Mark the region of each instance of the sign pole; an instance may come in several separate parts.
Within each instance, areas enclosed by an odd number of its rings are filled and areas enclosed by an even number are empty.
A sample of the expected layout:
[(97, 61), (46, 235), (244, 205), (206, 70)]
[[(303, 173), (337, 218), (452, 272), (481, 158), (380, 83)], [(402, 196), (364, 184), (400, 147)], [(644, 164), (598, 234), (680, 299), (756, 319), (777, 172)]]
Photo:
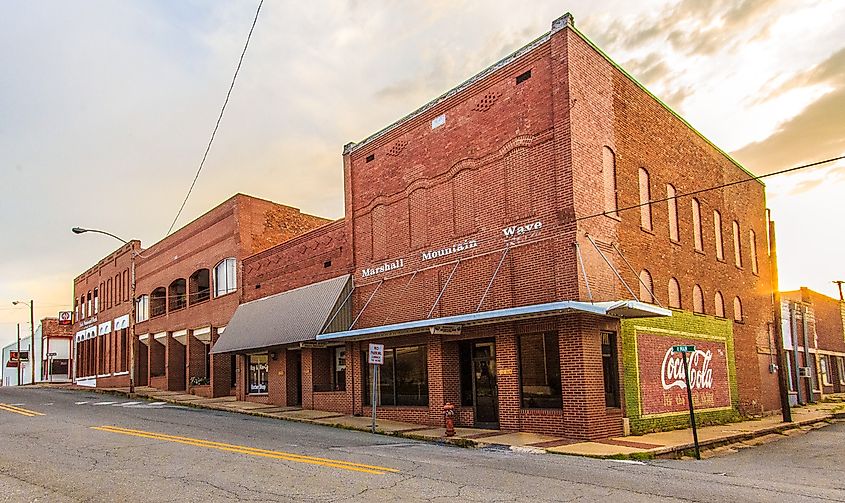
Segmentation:
[(21, 384), (22, 373), (21, 370), (21, 359), (20, 336), (20, 322), (17, 325), (17, 358), (16, 356), (17, 362), (17, 385), (20, 386)]
[(373, 380), (372, 387), (371, 402), (372, 422), (371, 429), (372, 433), (376, 433), (376, 407), (377, 399), (376, 395), (377, 385), (376, 385), (378, 378), (377, 374), (378, 372), (378, 365), (374, 364), (372, 366), (372, 372)]
[(686, 380), (686, 385), (689, 409), (695, 449), (695, 456), (697, 460), (701, 460), (700, 453), (699, 442), (697, 432), (693, 401), (692, 402), (691, 382), (688, 364), (687, 353), (686, 351), (682, 351), (683, 361)]

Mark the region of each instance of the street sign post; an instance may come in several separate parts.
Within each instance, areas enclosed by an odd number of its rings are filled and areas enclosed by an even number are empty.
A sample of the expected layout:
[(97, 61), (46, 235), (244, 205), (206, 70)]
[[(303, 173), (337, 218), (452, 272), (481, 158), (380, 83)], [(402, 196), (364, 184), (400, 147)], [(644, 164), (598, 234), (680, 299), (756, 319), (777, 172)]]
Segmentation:
[(678, 345), (673, 347), (673, 352), (678, 352), (682, 353), (684, 367), (685, 385), (687, 390), (688, 404), (690, 415), (690, 420), (692, 428), (696, 459), (700, 461), (700, 450), (693, 404), (692, 397), (690, 373), (689, 372), (687, 353), (694, 353), (696, 349), (694, 345)]
[(369, 344), (368, 359), (368, 363), (372, 365), (372, 387), (371, 400), (372, 422), (371, 429), (372, 433), (376, 433), (376, 418), (377, 396), (377, 392), (378, 374), (384, 359), (384, 344)]

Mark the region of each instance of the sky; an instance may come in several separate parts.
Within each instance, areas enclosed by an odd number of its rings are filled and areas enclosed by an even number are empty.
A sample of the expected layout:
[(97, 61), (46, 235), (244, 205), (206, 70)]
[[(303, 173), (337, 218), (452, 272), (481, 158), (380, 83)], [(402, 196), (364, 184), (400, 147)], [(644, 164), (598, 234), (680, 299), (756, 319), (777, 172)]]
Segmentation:
[[(579, 29), (695, 127), (757, 175), (845, 154), (845, 2), (837, 0), (722, 0), (458, 1), (265, 1), (236, 85), (207, 162), (177, 228), (238, 192), (273, 200), (328, 218), (343, 217), (342, 145), (363, 139), (549, 30), (552, 21), (569, 10)], [(0, 259), (0, 346), (14, 340), (16, 322), (28, 333), (29, 309), (12, 306), (12, 300), (35, 300), (36, 320), (71, 307), (72, 279), (119, 245), (103, 235), (72, 235), (72, 226), (99, 228), (150, 245), (164, 237), (193, 178), (221, 106), (259, 1), (0, 0)], [(777, 227), (781, 289), (805, 286), (838, 298), (832, 279), (845, 279), (845, 161), (767, 180), (767, 200)]]

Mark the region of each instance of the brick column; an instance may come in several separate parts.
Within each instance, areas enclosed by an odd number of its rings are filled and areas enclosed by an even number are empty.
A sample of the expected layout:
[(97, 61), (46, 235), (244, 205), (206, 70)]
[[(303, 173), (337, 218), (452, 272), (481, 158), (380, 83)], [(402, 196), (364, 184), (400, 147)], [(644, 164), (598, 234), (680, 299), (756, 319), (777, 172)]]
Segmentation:
[(148, 363), (149, 373), (151, 377), (164, 375), (165, 371), (165, 348), (163, 344), (150, 333), (149, 340), (150, 341), (148, 356)]
[(205, 377), (205, 344), (193, 336), (193, 330), (189, 330), (186, 339), (186, 386), (190, 386), (191, 379)]
[(441, 335), (433, 335), (429, 337), (427, 345), (427, 363), (429, 399), (429, 423), (435, 425), (443, 424), (443, 406), (446, 402), (445, 397), (444, 367), (443, 356), (443, 340)]
[[(231, 354), (212, 354), (210, 360), (211, 369), (210, 376), (212, 397), (218, 397), (229, 396), (231, 393)], [(219, 336), (217, 327), (211, 327), (211, 337), (212, 347), (217, 341)], [(242, 380), (238, 380), (238, 389), (240, 390), (244, 388)]]
[(301, 383), (302, 395), (302, 409), (313, 409), (313, 367), (312, 350), (309, 348), (301, 348), (301, 357), (302, 379)]
[(500, 430), (518, 431), (521, 425), (520, 420), (521, 399), (517, 353), (517, 346), (516, 337), (511, 329), (502, 334), (497, 335), (495, 339), (499, 416)]
[(166, 365), (167, 389), (173, 391), (178, 391), (185, 390), (185, 346), (172, 337), (172, 332), (168, 332), (165, 345), (166, 353)]

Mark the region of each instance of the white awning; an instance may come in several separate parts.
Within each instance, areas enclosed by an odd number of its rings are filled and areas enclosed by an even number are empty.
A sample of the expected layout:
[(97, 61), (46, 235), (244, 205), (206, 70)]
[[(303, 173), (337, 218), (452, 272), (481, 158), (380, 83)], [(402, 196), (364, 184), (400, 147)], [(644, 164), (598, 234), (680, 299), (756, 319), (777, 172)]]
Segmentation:
[(322, 341), (343, 338), (367, 338), (389, 336), (417, 332), (441, 325), (455, 325), (470, 326), (533, 318), (552, 316), (569, 313), (583, 313), (616, 318), (634, 318), (667, 317), (672, 315), (671, 311), (654, 305), (632, 300), (619, 300), (621, 301), (599, 302), (594, 303), (575, 301), (564, 301), (473, 313), (437, 318), (426, 319), (381, 326), (330, 333), (325, 333), (317, 336), (317, 341)]
[(101, 336), (111, 333), (112, 329), (112, 324), (111, 320), (106, 322), (102, 323), (98, 326), (98, 335)]

